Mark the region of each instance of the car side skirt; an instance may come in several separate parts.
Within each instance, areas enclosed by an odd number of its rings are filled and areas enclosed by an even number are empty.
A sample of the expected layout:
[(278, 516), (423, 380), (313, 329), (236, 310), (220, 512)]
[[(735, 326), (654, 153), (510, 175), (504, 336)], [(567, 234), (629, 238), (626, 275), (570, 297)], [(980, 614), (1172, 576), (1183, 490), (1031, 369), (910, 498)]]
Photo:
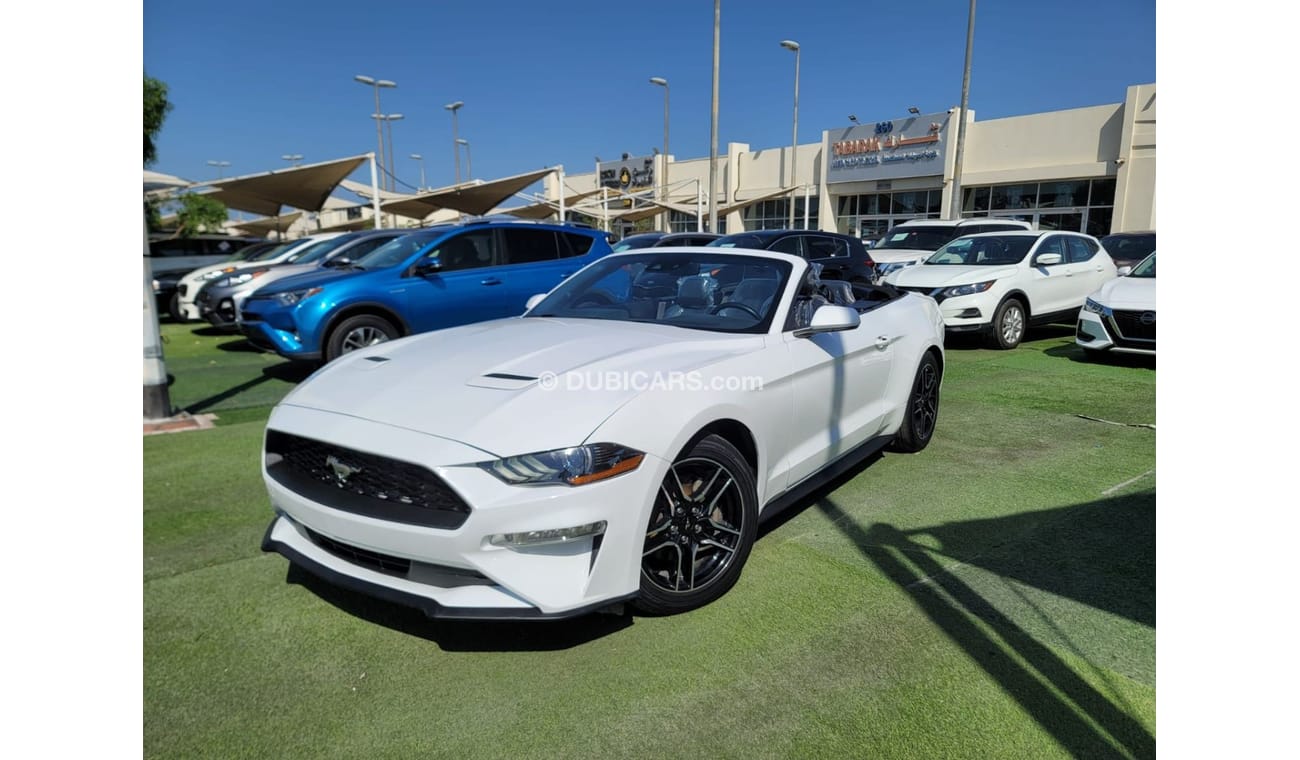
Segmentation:
[(608, 599), (578, 608), (547, 614), (536, 608), (522, 608), (452, 607), (440, 604), (430, 599), (346, 575), (316, 562), (283, 543), (272, 539), (272, 531), (278, 519), (278, 514), (268, 528), (260, 546), (263, 551), (281, 554), (293, 564), (332, 585), (392, 603), (417, 609), (430, 618), (450, 620), (507, 620), (530, 621), (557, 620), (582, 616), (635, 599), (638, 592)]
[(861, 444), (768, 502), (760, 512), (759, 523), (761, 524), (807, 496), (819, 488), (884, 448), (893, 440), (895, 436), (887, 435), (873, 438)]

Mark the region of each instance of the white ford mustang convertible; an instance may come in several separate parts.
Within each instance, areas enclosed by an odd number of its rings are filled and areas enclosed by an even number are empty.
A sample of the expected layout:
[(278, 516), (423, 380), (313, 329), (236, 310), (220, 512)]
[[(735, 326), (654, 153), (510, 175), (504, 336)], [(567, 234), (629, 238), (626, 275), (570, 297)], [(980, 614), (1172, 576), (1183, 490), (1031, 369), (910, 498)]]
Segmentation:
[(422, 610), (433, 618), (567, 618), (629, 601), (649, 614), (672, 614), (710, 603), (736, 583), (757, 534), (758, 523), (883, 447), (911, 453), (926, 447), (935, 429), (943, 365), (943, 320), (934, 299), (891, 288), (820, 280), (818, 266), (782, 253), (709, 248), (669, 248), (607, 256), (574, 274), (549, 294), (532, 298), (524, 316), (478, 323), (377, 344), (348, 354), (309, 377), (276, 407), (266, 428), (263, 473), (275, 514), (262, 546), (331, 583)]

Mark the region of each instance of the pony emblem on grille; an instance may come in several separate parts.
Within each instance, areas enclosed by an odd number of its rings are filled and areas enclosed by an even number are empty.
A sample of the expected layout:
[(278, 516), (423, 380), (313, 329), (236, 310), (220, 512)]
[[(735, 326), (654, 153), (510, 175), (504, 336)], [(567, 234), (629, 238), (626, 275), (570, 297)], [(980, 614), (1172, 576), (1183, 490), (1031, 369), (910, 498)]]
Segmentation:
[(345, 485), (351, 476), (362, 472), (362, 468), (358, 467), (354, 467), (343, 462), (333, 455), (326, 457), (326, 464), (332, 469), (336, 482), (341, 486)]

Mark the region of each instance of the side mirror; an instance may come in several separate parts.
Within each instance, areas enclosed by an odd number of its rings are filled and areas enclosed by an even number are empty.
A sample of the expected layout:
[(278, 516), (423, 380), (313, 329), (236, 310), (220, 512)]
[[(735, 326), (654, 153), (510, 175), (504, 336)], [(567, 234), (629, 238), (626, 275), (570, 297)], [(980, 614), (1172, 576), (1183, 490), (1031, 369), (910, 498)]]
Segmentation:
[(544, 300), (547, 294), (545, 293), (539, 293), (530, 297), (526, 302), (525, 311), (530, 311), (543, 300)]
[(337, 258), (327, 260), (323, 264), (324, 267), (333, 268), (342, 268), (351, 266), (354, 262), (346, 256), (342, 256)]
[(843, 331), (857, 328), (860, 323), (860, 317), (857, 311), (849, 307), (826, 304), (819, 307), (813, 315), (810, 325), (806, 328), (797, 329), (794, 333), (796, 337), (806, 337), (816, 334)]
[(1035, 258), (1035, 266), (1050, 266), (1058, 264), (1062, 262), (1062, 256), (1057, 253), (1046, 253), (1040, 254)]
[(1126, 265), (1118, 268), (1117, 271), (1117, 276), (1126, 276), (1130, 274), (1132, 270), (1132, 266)]
[(424, 276), (435, 273), (441, 270), (442, 266), (438, 258), (430, 258), (419, 261), (415, 264), (412, 269), (413, 274), (417, 276)]

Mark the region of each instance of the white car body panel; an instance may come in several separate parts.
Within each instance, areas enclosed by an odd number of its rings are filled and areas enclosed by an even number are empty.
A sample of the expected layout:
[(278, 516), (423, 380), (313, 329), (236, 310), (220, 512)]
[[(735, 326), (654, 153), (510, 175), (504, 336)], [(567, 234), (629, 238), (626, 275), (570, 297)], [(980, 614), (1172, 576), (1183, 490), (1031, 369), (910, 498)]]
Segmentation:
[[(922, 354), (933, 350), (942, 362), (943, 323), (933, 299), (908, 294), (861, 313), (858, 328), (800, 338), (782, 328), (808, 264), (785, 254), (736, 250), (728, 252), (788, 261), (794, 271), (775, 307), (777, 316), (766, 334), (733, 334), (630, 321), (523, 316), (420, 334), (354, 351), (329, 364), (291, 392), (273, 412), (267, 428), (424, 466), (440, 476), (472, 509), (464, 523), (451, 530), (390, 522), (325, 506), (286, 488), (262, 468), (277, 516), (266, 539), (338, 575), (427, 599), (472, 617), (475, 609), (559, 616), (636, 595), (647, 524), (667, 469), (697, 433), (712, 422), (733, 421), (746, 427), (755, 446), (757, 501), (761, 510), (866, 442), (894, 437), (899, 431)], [(509, 486), (476, 464), (504, 457), (576, 446), (586, 443), (616, 443), (647, 453), (639, 468), (589, 485)], [(342, 560), (307, 539), (303, 526), (344, 544), (415, 561), (410, 577), (397, 579)], [(549, 546), (505, 548), (488, 544), (488, 536), (509, 532), (556, 529), (605, 521), (598, 551), (590, 537)], [(419, 563), (474, 570), (492, 581), (490, 586), (439, 585), (438, 572)], [(591, 388), (598, 378), (627, 377), (642, 372), (645, 386)], [(738, 377), (752, 382), (742, 390), (725, 384)], [(653, 382), (657, 378), (677, 378), (690, 386)], [(426, 573), (428, 582), (412, 581), (418, 571)]]
[[(1140, 277), (1124, 276), (1108, 282), (1090, 296), (1090, 300), (1114, 312), (1131, 312), (1137, 315), (1150, 314), (1151, 326), (1155, 326), (1156, 304), (1156, 277)], [(1089, 350), (1146, 355), (1155, 355), (1154, 342), (1150, 348), (1144, 347), (1141, 342), (1130, 339), (1121, 345), (1117, 339), (1123, 335), (1112, 315), (1102, 315), (1084, 309), (1080, 313), (1076, 333), (1076, 344)]]

